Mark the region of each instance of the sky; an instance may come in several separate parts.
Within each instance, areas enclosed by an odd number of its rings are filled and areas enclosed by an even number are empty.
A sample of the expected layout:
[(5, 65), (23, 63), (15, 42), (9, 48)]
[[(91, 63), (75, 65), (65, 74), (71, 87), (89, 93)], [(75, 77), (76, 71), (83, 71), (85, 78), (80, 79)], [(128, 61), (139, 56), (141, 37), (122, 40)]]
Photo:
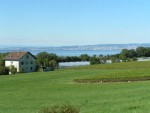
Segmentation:
[(0, 0), (0, 45), (10, 45), (14, 46), (16, 45), (29, 46), (60, 46), (83, 45), (106, 44), (117, 44), (140, 43), (150, 43), (150, 0)]

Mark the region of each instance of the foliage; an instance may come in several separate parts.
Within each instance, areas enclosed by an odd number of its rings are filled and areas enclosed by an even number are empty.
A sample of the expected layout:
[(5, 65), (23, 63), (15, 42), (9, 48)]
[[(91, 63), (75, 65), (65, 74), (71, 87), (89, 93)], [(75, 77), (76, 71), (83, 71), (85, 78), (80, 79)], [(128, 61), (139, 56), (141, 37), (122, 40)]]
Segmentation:
[(16, 74), (17, 72), (17, 68), (16, 68), (12, 65), (11, 64), (9, 71), (10, 69), (11, 74)]
[(50, 53), (50, 54), (46, 52), (42, 52), (37, 55), (37, 64), (40, 66), (38, 67), (42, 66), (46, 68), (47, 67), (49, 67), (49, 62), (53, 60), (54, 60), (58, 63), (59, 62), (68, 62), (85, 61), (90, 61), (91, 66), (92, 65), (97, 64), (106, 64), (108, 60), (112, 62), (112, 63), (119, 62), (125, 62), (136, 61), (138, 57), (150, 57), (150, 47), (138, 47), (135, 51), (135, 49), (128, 50), (130, 49), (122, 49), (122, 50), (119, 54), (109, 55), (103, 55), (95, 56), (97, 55), (90, 56), (86, 54), (82, 54), (79, 56), (57, 56), (56, 54)]
[(57, 55), (52, 53), (42, 52), (38, 54), (37, 57), (37, 61), (35, 62), (37, 62), (39, 69), (42, 65), (43, 68), (51, 67), (53, 71), (56, 67), (57, 69), (58, 64), (57, 59)]
[(7, 53), (0, 53), (0, 66), (5, 66), (5, 62), (4, 57), (9, 54)]
[(81, 61), (81, 58), (77, 56), (59, 56), (58, 58), (57, 56), (57, 61), (60, 62), (70, 62)]
[(5, 66), (5, 62), (2, 58), (0, 61), (0, 66)]
[(3, 59), (7, 54), (8, 56), (8, 51), (7, 53), (0, 53), (0, 60)]
[(24, 73), (24, 71), (21, 67), (21, 69), (19, 69), (19, 73)]
[(9, 73), (9, 68), (8, 67), (0, 66), (0, 75), (8, 75)]
[(92, 58), (91, 56), (90, 63), (91, 65), (98, 64), (100, 64), (100, 59), (95, 55), (94, 54)]
[(149, 48), (142, 47), (138, 47), (136, 50), (137, 53), (139, 57), (141, 57), (146, 56), (147, 52), (147, 51)]
[(80, 61), (89, 61), (90, 60), (90, 56), (89, 56), (86, 54), (82, 54), (78, 57), (82, 60)]
[(39, 111), (38, 113), (79, 113), (79, 109), (78, 109), (72, 105), (70, 104), (63, 104), (61, 105), (55, 105), (51, 107), (45, 108)]
[(49, 65), (52, 71), (56, 69), (54, 68), (58, 68), (58, 64), (55, 60), (51, 60), (50, 62), (49, 60)]

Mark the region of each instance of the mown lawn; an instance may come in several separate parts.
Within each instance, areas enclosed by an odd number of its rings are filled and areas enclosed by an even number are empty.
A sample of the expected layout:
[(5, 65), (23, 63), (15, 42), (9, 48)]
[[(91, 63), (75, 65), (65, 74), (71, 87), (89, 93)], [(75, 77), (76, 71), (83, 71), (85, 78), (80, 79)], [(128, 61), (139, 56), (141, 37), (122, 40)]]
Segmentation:
[[(51, 72), (40, 72), (21, 74), (14, 75), (8, 76), (0, 76), (0, 113), (37, 113), (41, 108), (57, 104), (66, 103), (70, 103), (80, 108), (80, 113), (122, 113), (120, 112), (127, 113), (150, 113), (150, 93), (149, 95), (150, 89), (150, 81), (134, 82), (129, 82), (107, 83), (90, 83), (86, 84), (84, 83), (80, 84), (73, 81), (76, 79), (93, 78), (98, 76), (105, 75), (111, 76), (112, 73), (118, 73), (116, 72), (122, 73), (127, 71), (131, 71), (132, 75), (136, 72), (135, 69), (143, 71), (139, 76), (145, 71), (142, 70), (149, 70), (150, 62), (133, 62), (131, 63), (122, 63), (118, 64), (101, 65), (91, 66), (87, 66), (83, 67), (68, 69)], [(114, 69), (114, 65), (117, 67)], [(110, 68), (105, 68), (108, 66)], [(121, 66), (121, 64), (125, 67)], [(133, 72), (130, 70), (134, 70)]]

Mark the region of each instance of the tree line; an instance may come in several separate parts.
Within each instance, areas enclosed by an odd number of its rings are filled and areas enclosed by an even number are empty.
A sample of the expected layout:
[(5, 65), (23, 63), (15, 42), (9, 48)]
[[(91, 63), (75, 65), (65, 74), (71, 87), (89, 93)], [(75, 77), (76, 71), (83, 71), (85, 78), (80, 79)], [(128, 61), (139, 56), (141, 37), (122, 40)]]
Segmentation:
[(90, 63), (91, 65), (98, 64), (112, 63), (117, 62), (123, 62), (136, 61), (138, 57), (150, 57), (150, 47), (139, 47), (135, 49), (122, 49), (122, 51), (120, 53), (112, 55), (101, 55), (97, 56), (97, 55), (90, 56), (87, 54), (82, 54), (79, 56), (57, 56), (56, 54), (50, 53), (50, 54), (46, 52), (42, 52), (37, 55), (38, 63), (39, 65), (46, 66), (58, 67), (58, 63), (61, 62), (68, 62), (85, 61), (90, 61)]

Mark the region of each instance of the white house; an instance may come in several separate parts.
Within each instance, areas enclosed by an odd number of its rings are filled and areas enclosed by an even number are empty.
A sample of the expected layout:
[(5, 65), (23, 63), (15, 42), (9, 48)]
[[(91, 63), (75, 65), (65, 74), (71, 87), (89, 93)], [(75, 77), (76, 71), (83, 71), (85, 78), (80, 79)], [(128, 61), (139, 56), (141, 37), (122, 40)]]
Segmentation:
[(17, 67), (17, 71), (18, 73), (21, 69), (23, 72), (34, 72), (36, 69), (36, 65), (35, 60), (36, 58), (29, 52), (11, 52), (4, 58), (5, 60), (5, 66), (9, 67), (9, 66), (13, 65), (16, 69)]

